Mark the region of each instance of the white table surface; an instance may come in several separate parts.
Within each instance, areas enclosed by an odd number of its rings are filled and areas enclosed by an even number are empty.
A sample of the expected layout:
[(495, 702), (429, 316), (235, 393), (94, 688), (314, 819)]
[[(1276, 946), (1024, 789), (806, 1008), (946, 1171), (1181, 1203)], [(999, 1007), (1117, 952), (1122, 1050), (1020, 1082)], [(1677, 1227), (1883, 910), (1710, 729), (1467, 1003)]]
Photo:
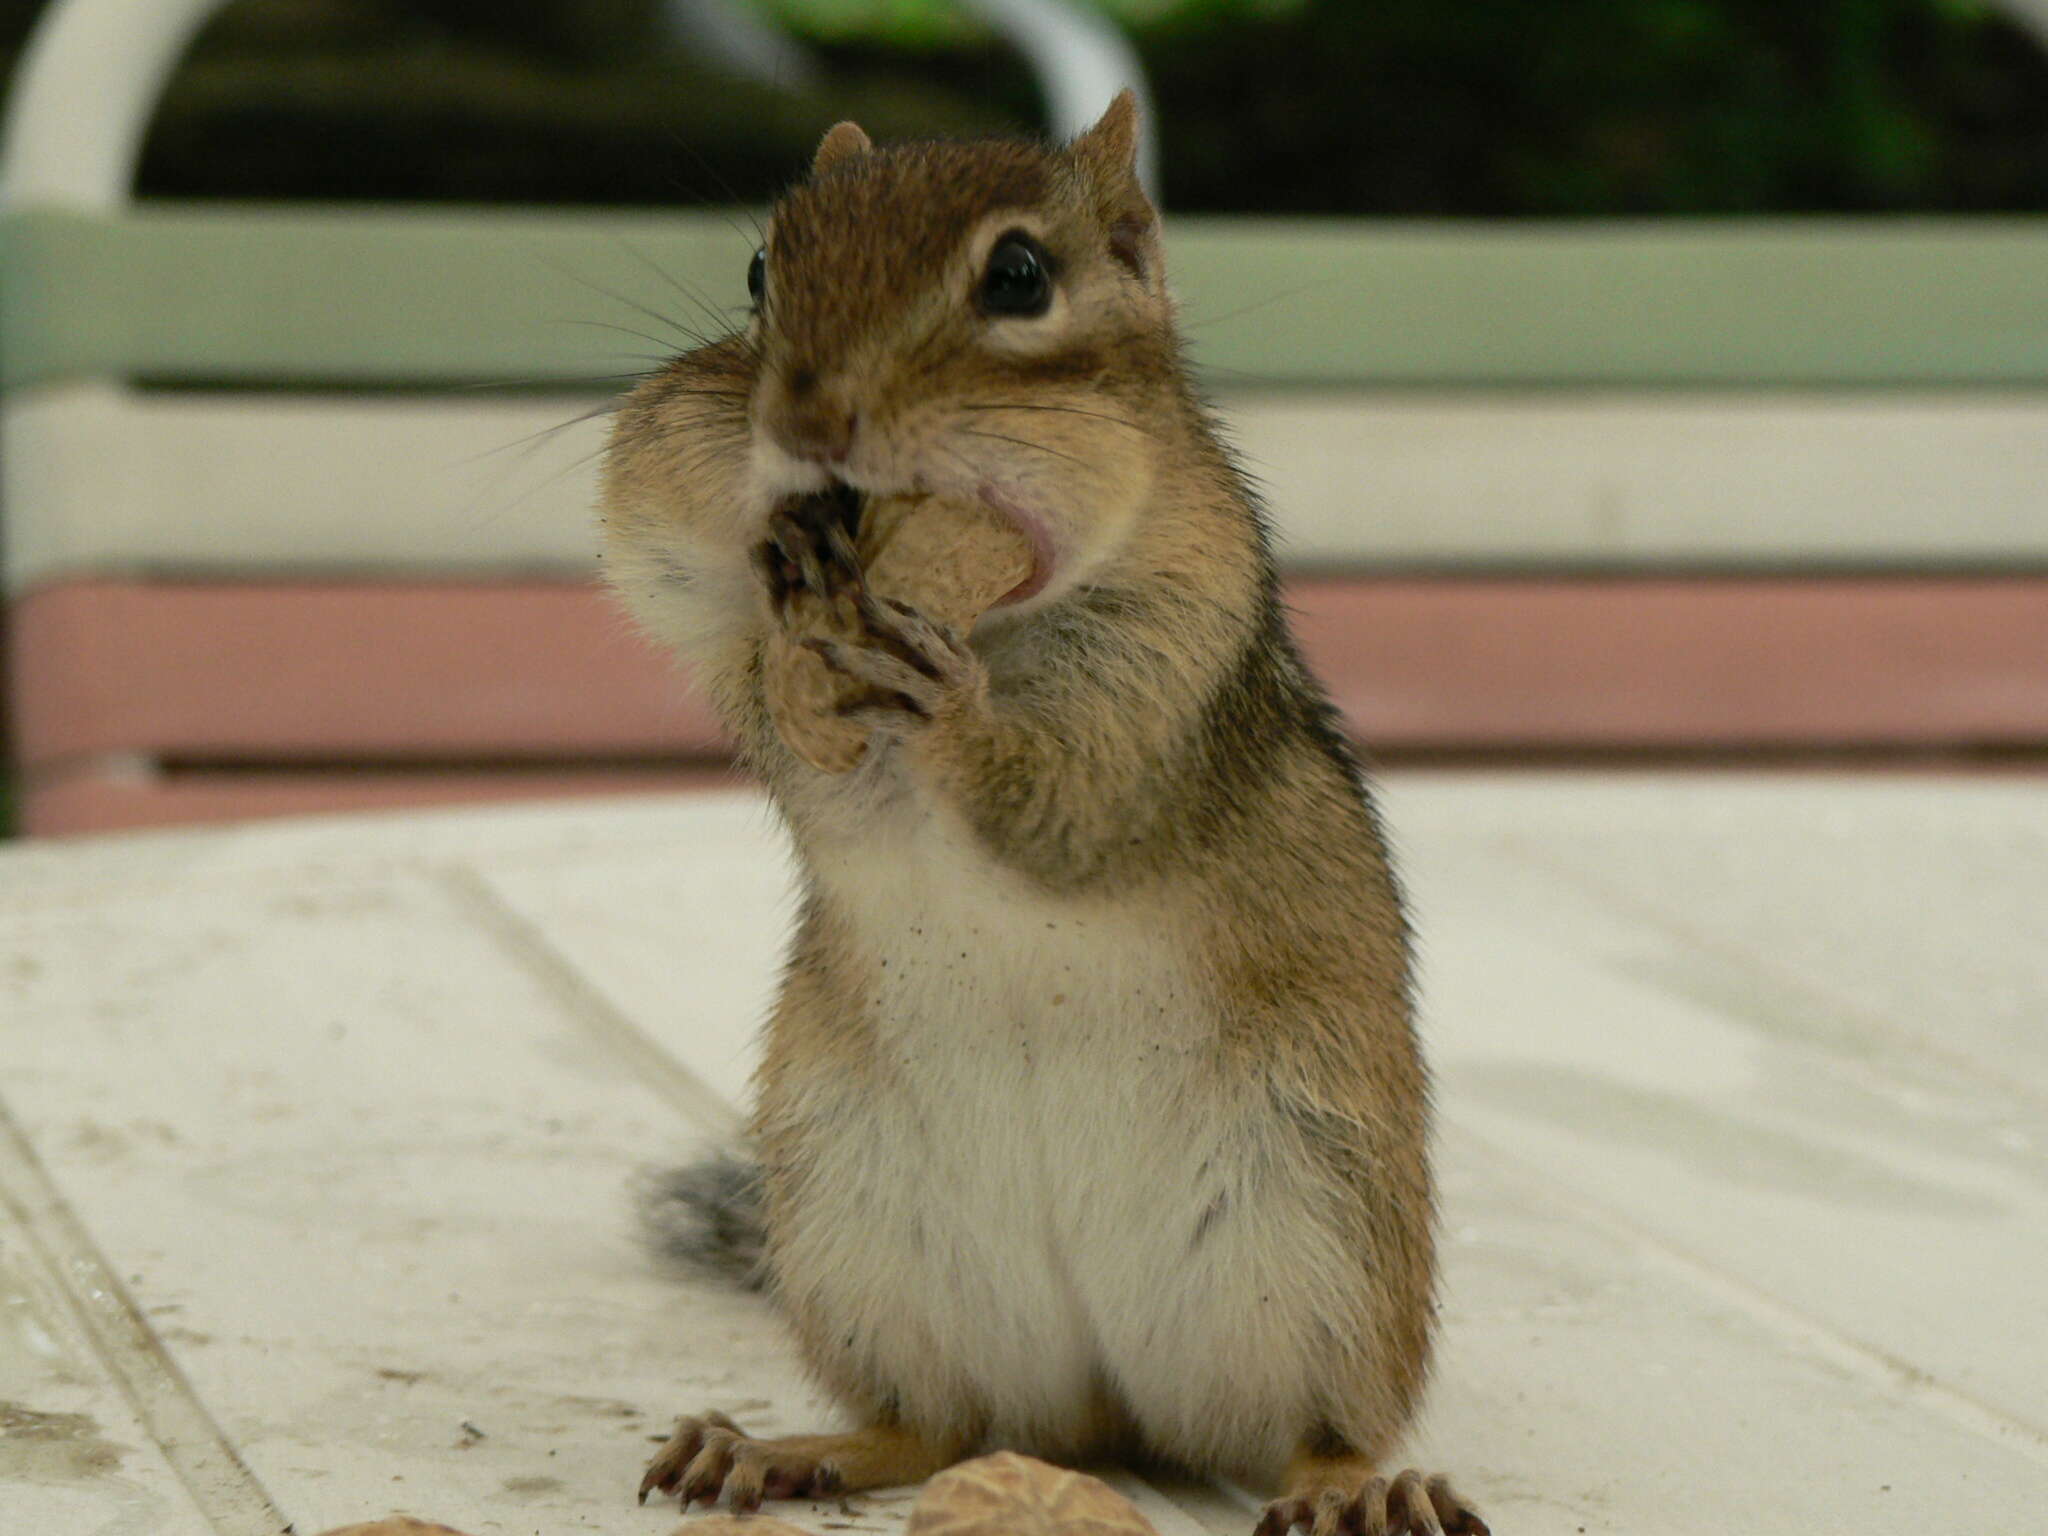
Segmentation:
[[(789, 906), (780, 843), (757, 800), (719, 796), (342, 820), (27, 846), (0, 853), (0, 1529), (51, 1536), (311, 1531), (400, 1509), (475, 1533), (668, 1533), (676, 1511), (632, 1502), (640, 1464), (675, 1412), (715, 1405), (768, 1432), (819, 1427), (826, 1415), (761, 1301), (664, 1276), (635, 1248), (628, 1181), (734, 1122)], [(1439, 1071), (1448, 1286), (1440, 1373), (1411, 1458), (1455, 1471), (1503, 1534), (2048, 1530), (2048, 784), (2023, 778), (1405, 775), (1385, 788), (1423, 934), (1428, 1038)], [(1232, 1490), (1149, 1487), (1124, 1477), (1166, 1536), (1250, 1532), (1252, 1506)], [(907, 1493), (776, 1508), (812, 1531), (894, 1529)]]

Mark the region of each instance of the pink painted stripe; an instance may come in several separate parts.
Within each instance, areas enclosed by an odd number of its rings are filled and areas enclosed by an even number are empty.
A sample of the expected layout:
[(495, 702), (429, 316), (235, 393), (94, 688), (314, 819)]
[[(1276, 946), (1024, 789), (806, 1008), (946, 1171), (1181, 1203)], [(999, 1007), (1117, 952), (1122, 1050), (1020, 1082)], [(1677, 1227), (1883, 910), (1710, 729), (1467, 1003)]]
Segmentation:
[(117, 752), (176, 759), (284, 761), (722, 755), (718, 727), (675, 666), (653, 653), (603, 595), (584, 583), (162, 583), (93, 581), (40, 589), (17, 604), (13, 618), (14, 715), (19, 757), (30, 766)]
[[(1892, 747), (2048, 743), (2048, 578), (1504, 579), (1360, 577), (1299, 580), (1290, 587), (1304, 647), (1360, 736), (1383, 748)], [(667, 661), (634, 636), (603, 595), (584, 584), (207, 584), (92, 582), (46, 588), (16, 605), (11, 659), (17, 758), (31, 770), (115, 754), (200, 763), (534, 761), (715, 757), (725, 750), (714, 720)]]
[(402, 773), (359, 775), (339, 773), (194, 773), (145, 782), (87, 771), (46, 782), (23, 796), (18, 830), (36, 838), (334, 813), (384, 811), (559, 798), (662, 793), (736, 787), (741, 780), (721, 767), (642, 772)]
[(1296, 583), (1291, 592), (1304, 649), (1363, 739), (1392, 747), (1913, 747), (2048, 743), (2048, 578), (1545, 579), (1337, 580)]

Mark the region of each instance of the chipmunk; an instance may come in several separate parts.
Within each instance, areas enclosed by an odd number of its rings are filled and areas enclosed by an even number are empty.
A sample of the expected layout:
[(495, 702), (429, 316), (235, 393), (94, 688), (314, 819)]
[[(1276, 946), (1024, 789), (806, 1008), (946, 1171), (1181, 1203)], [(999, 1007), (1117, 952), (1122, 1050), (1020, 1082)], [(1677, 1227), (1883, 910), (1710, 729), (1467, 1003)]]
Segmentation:
[[(1381, 1468), (1418, 1404), (1431, 1352), (1436, 1277), (1427, 1077), (1414, 1034), (1409, 929), (1377, 815), (1336, 715), (1290, 639), (1262, 513), (1190, 381), (1166, 284), (1158, 216), (1136, 178), (1137, 107), (1128, 92), (1064, 148), (1003, 140), (875, 145), (850, 122), (825, 134), (807, 178), (775, 203), (751, 267), (749, 324), (658, 369), (620, 405), (604, 468), (602, 512), (609, 577), (640, 624), (687, 658), (787, 823), (802, 876), (800, 910), (757, 1081), (751, 1156), (717, 1242), (758, 1237), (765, 1282), (811, 1369), (856, 1424), (849, 1432), (757, 1439), (717, 1412), (683, 1420), (640, 1488), (733, 1505), (915, 1482), (980, 1449), (1147, 1461), (1275, 1489), (1259, 1532), (1486, 1531), (1447, 1480)], [(866, 499), (908, 493), (979, 501), (1029, 537), (1033, 569), (966, 633), (865, 593), (848, 533)], [(793, 638), (853, 682), (870, 749), (843, 774), (810, 767), (778, 737), (764, 698), (764, 652)], [(823, 606), (859, 611), (855, 639), (801, 633)]]

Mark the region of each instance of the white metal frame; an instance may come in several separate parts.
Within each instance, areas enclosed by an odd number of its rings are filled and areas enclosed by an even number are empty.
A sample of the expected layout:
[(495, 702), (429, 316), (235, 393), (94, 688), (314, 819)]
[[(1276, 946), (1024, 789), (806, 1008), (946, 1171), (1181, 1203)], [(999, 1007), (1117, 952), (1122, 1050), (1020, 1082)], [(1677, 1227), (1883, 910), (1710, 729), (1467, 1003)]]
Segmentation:
[(0, 205), (57, 207), (88, 212), (117, 212), (129, 202), (142, 141), (164, 87), (198, 30), (226, 0), (49, 0), (27, 43), (10, 89), (0, 149)]

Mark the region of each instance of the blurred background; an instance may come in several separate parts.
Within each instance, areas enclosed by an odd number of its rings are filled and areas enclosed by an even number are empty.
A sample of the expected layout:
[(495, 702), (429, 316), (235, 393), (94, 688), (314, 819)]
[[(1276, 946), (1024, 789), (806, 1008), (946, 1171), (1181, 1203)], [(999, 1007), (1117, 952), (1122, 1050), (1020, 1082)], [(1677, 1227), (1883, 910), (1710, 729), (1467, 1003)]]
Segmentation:
[[(1152, 104), (1170, 252), (1200, 362), (1274, 500), (1309, 648), (1362, 736), (1393, 762), (1873, 765), (2033, 771), (2048, 745), (2048, 409), (2048, 15), (1970, 0), (1559, 0), (1540, 5), (1398, 0), (1108, 0), (1071, 7), (1123, 39)], [(26, 111), (24, 50), (49, 6), (0, 3), (0, 63), (16, 82), (0, 232), (0, 519), (9, 602), (6, 799), (16, 831), (53, 834), (330, 809), (722, 782), (717, 729), (591, 589), (588, 509), (606, 399), (739, 300), (754, 206), (800, 171), (824, 126), (853, 116), (877, 137), (1047, 130), (1055, 84), (981, 8), (921, 0), (242, 0), (216, 7), (74, 2), (74, 44)]]
[[(1143, 59), (1165, 144), (1163, 198), (1176, 211), (1556, 218), (1639, 214), (2032, 211), (2048, 206), (2048, 58), (2021, 19), (1981, 0), (1593, 0), (1445, 5), (1416, 0), (1101, 0)], [(763, 33), (716, 48), (684, 8), (649, 0), (236, 0), (203, 30), (163, 96), (139, 169), (141, 196), (656, 205), (767, 198), (800, 167), (822, 123), (856, 116), (878, 136), (1039, 130), (1046, 116), (1033, 76), (1018, 52), (949, 0), (733, 0)], [(0, 55), (10, 66), (41, 5), (17, 0), (0, 8)]]

